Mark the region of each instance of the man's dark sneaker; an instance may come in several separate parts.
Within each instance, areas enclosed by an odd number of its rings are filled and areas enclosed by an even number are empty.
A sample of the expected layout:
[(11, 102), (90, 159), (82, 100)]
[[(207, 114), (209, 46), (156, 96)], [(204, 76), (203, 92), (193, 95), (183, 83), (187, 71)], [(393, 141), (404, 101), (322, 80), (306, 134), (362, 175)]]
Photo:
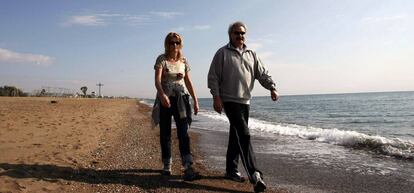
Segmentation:
[(164, 170), (160, 173), (164, 176), (170, 176), (171, 174), (171, 170)]
[(225, 174), (225, 178), (229, 179), (233, 181), (240, 182), (244, 182), (245, 180), (245, 179), (243, 176), (242, 177), (240, 172), (237, 172), (233, 173), (227, 173)]
[(183, 179), (185, 181), (191, 181), (196, 180), (201, 178), (201, 177), (198, 172), (195, 171), (192, 167), (188, 167), (184, 172)]
[(256, 193), (260, 192), (264, 192), (264, 191), (266, 188), (266, 186), (263, 180), (262, 179), (261, 174), (259, 172), (255, 172), (252, 177), (254, 186), (254, 190)]

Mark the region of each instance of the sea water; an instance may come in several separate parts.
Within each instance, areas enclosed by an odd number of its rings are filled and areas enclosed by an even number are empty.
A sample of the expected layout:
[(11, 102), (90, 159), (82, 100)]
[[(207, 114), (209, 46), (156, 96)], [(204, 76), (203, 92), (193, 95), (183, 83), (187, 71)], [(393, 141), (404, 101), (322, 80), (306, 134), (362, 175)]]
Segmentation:
[[(249, 126), (251, 136), (266, 138), (267, 143), (254, 146), (255, 151), (260, 153), (289, 156), (293, 159), (298, 160), (311, 164), (324, 165), (328, 167), (334, 167), (366, 174), (384, 175), (395, 174), (414, 182), (414, 92), (387, 92), (381, 93), (332, 94), (320, 95), (281, 96), (277, 102), (271, 101), (270, 96), (251, 98)], [(211, 98), (199, 98), (200, 110), (198, 115), (193, 117), (192, 129), (228, 132), (229, 124), (226, 116), (215, 112), (212, 107), (213, 102)], [(226, 158), (221, 156), (222, 161)]]

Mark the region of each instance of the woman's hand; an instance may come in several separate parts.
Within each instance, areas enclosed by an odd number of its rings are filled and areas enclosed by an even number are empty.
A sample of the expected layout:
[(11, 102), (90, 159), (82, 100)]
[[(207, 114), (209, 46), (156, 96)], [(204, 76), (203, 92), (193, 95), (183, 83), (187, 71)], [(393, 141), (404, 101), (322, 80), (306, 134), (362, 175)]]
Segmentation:
[(163, 96), (162, 94), (160, 98), (162, 106), (168, 108), (170, 108), (171, 104), (170, 106), (170, 101), (167, 95), (163, 94)]
[(194, 115), (197, 115), (199, 110), (199, 106), (198, 101), (195, 101), (194, 99)]

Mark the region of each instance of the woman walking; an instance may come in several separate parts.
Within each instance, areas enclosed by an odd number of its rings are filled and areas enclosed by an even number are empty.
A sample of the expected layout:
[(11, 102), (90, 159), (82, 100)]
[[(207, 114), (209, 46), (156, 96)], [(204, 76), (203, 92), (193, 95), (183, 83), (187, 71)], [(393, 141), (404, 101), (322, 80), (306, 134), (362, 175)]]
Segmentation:
[(198, 100), (191, 80), (189, 71), (190, 71), (189, 65), (182, 52), (183, 43), (182, 38), (178, 33), (170, 32), (166, 37), (164, 43), (165, 53), (158, 56), (154, 67), (155, 71), (155, 84), (157, 91), (157, 100), (159, 108), (160, 141), (162, 154), (163, 168), (162, 175), (171, 175), (171, 166), (172, 162), (171, 153), (171, 117), (174, 117), (176, 125), (182, 164), (184, 168), (183, 180), (193, 180), (199, 177), (199, 175), (192, 166), (193, 162), (193, 157), (190, 150), (190, 139), (187, 131), (191, 122), (191, 107), (189, 99), (189, 93), (193, 100), (194, 114), (197, 114), (199, 109)]

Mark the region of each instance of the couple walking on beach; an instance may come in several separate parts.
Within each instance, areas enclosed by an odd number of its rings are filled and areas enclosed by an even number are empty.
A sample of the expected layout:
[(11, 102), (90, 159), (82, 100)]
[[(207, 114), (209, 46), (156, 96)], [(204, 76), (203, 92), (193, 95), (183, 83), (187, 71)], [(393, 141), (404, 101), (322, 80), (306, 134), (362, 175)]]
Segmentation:
[[(221, 114), (223, 109), (230, 123), (229, 139), (226, 160), (226, 172), (225, 177), (233, 181), (242, 182), (246, 181), (238, 170), (238, 163), (240, 158), (248, 176), (249, 181), (253, 184), (255, 192), (263, 192), (266, 188), (261, 171), (257, 167), (254, 152), (251, 144), (248, 123), (251, 94), (256, 78), (262, 86), (270, 91), (271, 98), (274, 102), (279, 98), (274, 83), (268, 71), (254, 51), (248, 48), (245, 43), (246, 25), (241, 22), (234, 22), (228, 27), (229, 43), (218, 50), (213, 58), (208, 75), (208, 85), (214, 100), (214, 110)], [(188, 129), (191, 122), (191, 108), (189, 94), (193, 100), (194, 115), (198, 113), (199, 108), (198, 101), (190, 76), (190, 67), (182, 52), (183, 40), (179, 34), (172, 32), (166, 36), (164, 43), (165, 53), (156, 58), (155, 71), (155, 84), (157, 91), (157, 96), (154, 108), (159, 110), (153, 117), (156, 123), (160, 124), (160, 138), (163, 166), (162, 175), (171, 175), (171, 117), (174, 117), (176, 125), (182, 164), (184, 168), (183, 180), (194, 180), (201, 177), (192, 167), (193, 159), (190, 149), (190, 139), (188, 135)]]

